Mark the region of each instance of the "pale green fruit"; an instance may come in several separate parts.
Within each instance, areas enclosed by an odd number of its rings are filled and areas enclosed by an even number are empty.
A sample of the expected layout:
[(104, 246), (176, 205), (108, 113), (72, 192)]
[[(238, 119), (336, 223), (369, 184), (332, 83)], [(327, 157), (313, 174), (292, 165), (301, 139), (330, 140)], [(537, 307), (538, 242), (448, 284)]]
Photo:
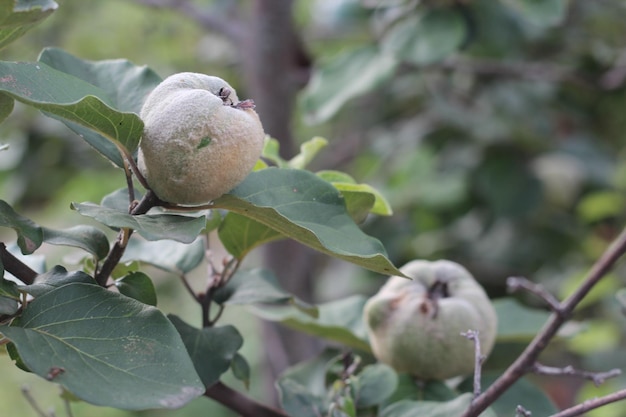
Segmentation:
[(460, 334), (469, 330), (478, 331), (482, 355), (489, 355), (495, 342), (497, 322), (496, 313), (484, 290), (466, 269), (454, 262), (443, 260), (432, 262), (415, 259), (399, 269), (410, 279), (397, 276), (391, 277), (383, 287), (365, 304), (364, 319), (367, 325), (371, 347), (378, 360), (391, 366), (399, 372), (408, 373), (422, 380), (444, 380), (457, 376), (469, 374), (474, 370), (475, 354), (474, 343)]
[(172, 203), (187, 205), (194, 205), (206, 203), (219, 197), (239, 184), (252, 170), (262, 151), (265, 134), (258, 116), (252, 108), (237, 107), (239, 101), (235, 91), (228, 83), (217, 77), (194, 73), (178, 73), (167, 78), (153, 90), (144, 103), (140, 115), (145, 125), (138, 155), (138, 167), (152, 189), (160, 199)]

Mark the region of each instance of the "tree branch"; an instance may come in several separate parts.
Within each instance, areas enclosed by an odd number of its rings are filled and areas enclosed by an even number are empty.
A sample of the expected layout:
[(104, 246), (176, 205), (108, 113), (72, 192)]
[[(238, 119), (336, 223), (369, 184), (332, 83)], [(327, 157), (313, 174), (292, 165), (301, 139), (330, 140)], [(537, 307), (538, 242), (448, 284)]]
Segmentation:
[(38, 273), (25, 264), (8, 251), (4, 243), (0, 241), (0, 260), (5, 270), (7, 271), (23, 282), (24, 284), (29, 285), (33, 283), (38, 274)]
[(626, 389), (624, 389), (605, 396), (588, 400), (582, 403), (575, 406), (562, 411), (549, 417), (572, 417), (581, 415), (589, 411), (603, 406), (608, 404), (626, 399)]
[(546, 366), (539, 363), (535, 363), (532, 368), (532, 372), (539, 375), (554, 376), (574, 376), (583, 378), (592, 381), (597, 387), (606, 381), (604, 380), (621, 375), (621, 370), (616, 368), (603, 372), (593, 372), (575, 369), (571, 366), (567, 366), (562, 368)]
[(479, 336), (479, 332), (476, 330), (469, 330), (466, 332), (461, 333), (461, 335), (474, 342), (475, 358), (474, 370), (473, 389), (473, 399), (477, 398), (481, 392), (481, 378), (482, 364), (486, 357), (481, 353), (481, 348)]
[(218, 382), (206, 390), (204, 395), (213, 399), (244, 417), (290, 417), (282, 411), (272, 408), (257, 402), (220, 382)]
[(569, 317), (580, 302), (607, 272), (613, 267), (616, 262), (626, 251), (626, 228), (621, 233), (591, 268), (582, 284), (568, 299), (559, 304), (558, 310), (552, 313), (547, 322), (524, 351), (508, 369), (486, 390), (477, 398), (464, 413), (461, 417), (476, 417), (480, 414), (525, 374), (532, 370), (533, 366), (541, 352), (545, 349), (550, 341)]
[(558, 300), (542, 286), (534, 283), (522, 277), (509, 277), (506, 282), (507, 288), (510, 292), (514, 292), (520, 289), (523, 289), (533, 294), (547, 303), (553, 312), (559, 312), (561, 307)]

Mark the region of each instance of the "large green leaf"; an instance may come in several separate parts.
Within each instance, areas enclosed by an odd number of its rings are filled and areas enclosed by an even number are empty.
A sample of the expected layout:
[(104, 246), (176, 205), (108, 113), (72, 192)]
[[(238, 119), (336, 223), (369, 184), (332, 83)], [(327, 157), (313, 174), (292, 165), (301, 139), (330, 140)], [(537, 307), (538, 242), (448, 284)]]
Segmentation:
[(224, 218), (218, 229), (219, 238), (227, 251), (236, 258), (241, 260), (253, 249), (265, 243), (284, 238), (285, 236), (264, 224), (243, 215), (233, 212), (229, 212)]
[(305, 90), (301, 103), (309, 121), (313, 123), (321, 123), (331, 118), (350, 100), (373, 90), (391, 77), (396, 69), (397, 61), (392, 55), (383, 53), (378, 48), (371, 46), (367, 46), (359, 48), (347, 50), (326, 65), (316, 70), (309, 84)]
[(160, 269), (178, 274), (183, 273), (187, 273), (196, 268), (205, 257), (205, 247), (204, 240), (200, 238), (189, 244), (169, 240), (147, 241), (139, 239), (131, 239), (128, 244), (121, 262), (138, 261), (152, 265)]
[(204, 392), (204, 387), (197, 375), (183, 343), (175, 328), (159, 310), (119, 294), (108, 291), (96, 285), (80, 283), (71, 283), (43, 294), (30, 303), (21, 317), (13, 322), (12, 326), (1, 326), (0, 331), (14, 343), (21, 359), (30, 370), (39, 375), (62, 385), (76, 396), (90, 403), (124, 409), (175, 408), (183, 405)]
[(109, 249), (109, 242), (104, 232), (92, 226), (86, 225), (79, 225), (63, 230), (55, 230), (43, 227), (43, 238), (46, 243), (56, 245), (71, 246), (80, 248), (94, 255), (98, 259), (103, 259), (107, 256)]
[(81, 203), (79, 204), (72, 204), (72, 208), (76, 210), (82, 215), (93, 218), (101, 223), (113, 228), (130, 228), (135, 230), (145, 238), (151, 240), (170, 239), (185, 243), (190, 243), (194, 241), (200, 232), (204, 229), (206, 221), (205, 216), (195, 217), (165, 214), (145, 215), (132, 215), (113, 209), (91, 203)]
[(462, 44), (466, 36), (466, 26), (462, 16), (456, 10), (448, 9), (433, 8), (432, 10), (422, 15), (413, 15), (397, 23), (385, 36), (383, 40), (383, 50), (395, 55), (399, 59), (419, 65), (427, 65), (442, 60), (457, 50)]
[[(381, 417), (413, 417), (417, 416), (424, 417), (443, 417), (460, 416), (470, 405), (472, 398), (472, 394), (467, 393), (447, 402), (419, 401), (411, 401), (407, 400), (398, 402), (387, 407), (381, 412)], [(479, 415), (481, 417), (498, 417), (491, 409), (488, 409)]]
[(348, 214), (341, 193), (330, 184), (308, 171), (289, 169), (268, 168), (250, 173), (246, 180), (229, 193), (214, 201), (214, 205), (250, 218), (271, 228), (284, 235), (322, 252), (385, 275), (402, 275), (388, 259), (383, 245), (377, 240), (363, 233)]
[(119, 150), (124, 148), (131, 152), (137, 148), (143, 129), (143, 123), (137, 114), (117, 110), (113, 101), (104, 90), (74, 76), (55, 69), (42, 62), (0, 62), (0, 90), (17, 100), (41, 110), (52, 117), (67, 121), (68, 126), (80, 126), (78, 134), (86, 134), (86, 128), (98, 133), (95, 135), (89, 135), (84, 138), (107, 158), (119, 166), (123, 166), (122, 155)]
[(157, 306), (157, 297), (155, 288), (153, 283), (149, 276), (142, 272), (134, 271), (115, 281), (115, 285), (121, 294), (134, 299), (148, 305)]
[(18, 237), (17, 242), (23, 254), (31, 254), (43, 243), (43, 230), (31, 220), (22, 216), (14, 211), (10, 205), (4, 201), (0, 199), (0, 226), (14, 229), (16, 232)]
[(58, 6), (57, 3), (51, 0), (0, 0), (0, 50), (16, 39), (20, 37), (30, 29), (54, 12)]
[(170, 314), (169, 319), (174, 325), (181, 336), (197, 372), (205, 386), (209, 387), (218, 381), (223, 373), (229, 369), (236, 354), (243, 344), (243, 338), (235, 327), (229, 325), (217, 327), (210, 327), (199, 329), (189, 325), (176, 316)]
[(34, 284), (21, 286), (20, 289), (36, 297), (41, 296), (60, 287), (70, 284), (76, 283), (93, 284), (96, 282), (92, 277), (81, 271), (76, 271), (68, 272), (63, 266), (57, 265), (50, 270), (38, 276), (37, 280)]
[(354, 384), (356, 405), (359, 409), (375, 405), (380, 404), (392, 395), (398, 386), (398, 376), (394, 370), (385, 364), (376, 364), (365, 366), (359, 374)]
[(252, 312), (265, 320), (276, 321), (302, 332), (346, 345), (350, 347), (368, 352), (371, 350), (367, 339), (366, 330), (362, 318), (363, 307), (367, 299), (366, 297), (357, 295), (323, 304), (318, 305), (318, 317), (316, 318), (294, 308), (284, 307), (256, 306), (251, 308)]

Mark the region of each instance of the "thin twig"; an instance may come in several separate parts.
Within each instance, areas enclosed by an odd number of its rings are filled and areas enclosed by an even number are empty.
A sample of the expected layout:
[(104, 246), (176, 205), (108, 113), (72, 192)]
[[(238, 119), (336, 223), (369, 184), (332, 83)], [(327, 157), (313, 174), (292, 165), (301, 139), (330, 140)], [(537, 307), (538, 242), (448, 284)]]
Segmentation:
[(2, 242), (0, 242), (0, 260), (5, 270), (7, 271), (27, 285), (29, 285), (33, 283), (38, 274), (38, 273), (21, 261), (7, 250), (6, 245)]
[(266, 417), (290, 417), (284, 412), (262, 404), (236, 391), (220, 382), (218, 382), (206, 390), (204, 395), (215, 400), (230, 409), (243, 416)]
[(22, 394), (25, 398), (26, 400), (36, 413), (38, 415), (41, 417), (48, 417), (38, 404), (34, 397), (32, 395), (28, 386), (24, 385), (23, 385), (21, 389)]
[(201, 303), (201, 300), (197, 293), (194, 290), (189, 283), (187, 279), (186, 274), (181, 274), (180, 277), (183, 284), (183, 285), (189, 294), (193, 297), (196, 302)]
[(532, 414), (532, 412), (531, 412), (520, 405), (519, 404), (516, 408), (516, 417), (530, 417)]
[(539, 363), (535, 363), (532, 368), (532, 372), (536, 374), (550, 376), (575, 376), (590, 380), (597, 386), (601, 385), (603, 383), (608, 379), (621, 375), (621, 370), (616, 368), (603, 372), (593, 372), (575, 369), (571, 366), (567, 366), (562, 368), (546, 366)]
[(553, 312), (544, 326), (513, 364), (487, 389), (474, 401), (461, 417), (477, 417), (490, 405), (512, 386), (520, 378), (531, 370), (539, 355), (546, 347), (580, 302), (599, 281), (604, 277), (626, 250), (626, 230), (625, 228), (591, 268), (583, 282), (573, 294), (561, 304), (558, 312)]
[(587, 412), (611, 403), (626, 399), (626, 389), (618, 391), (611, 394), (585, 401), (582, 403), (552, 415), (551, 417), (572, 417), (581, 415)]
[(482, 355), (480, 342), (479, 335), (479, 331), (475, 330), (469, 330), (466, 332), (461, 333), (461, 335), (474, 342), (475, 361), (474, 366), (473, 391), (473, 399), (477, 398), (481, 393), (481, 375), (483, 360), (484, 362), (486, 356)]
[(533, 294), (547, 303), (553, 312), (559, 312), (561, 308), (559, 301), (541, 285), (534, 283), (523, 277), (509, 277), (506, 282), (508, 291), (513, 292), (523, 289)]

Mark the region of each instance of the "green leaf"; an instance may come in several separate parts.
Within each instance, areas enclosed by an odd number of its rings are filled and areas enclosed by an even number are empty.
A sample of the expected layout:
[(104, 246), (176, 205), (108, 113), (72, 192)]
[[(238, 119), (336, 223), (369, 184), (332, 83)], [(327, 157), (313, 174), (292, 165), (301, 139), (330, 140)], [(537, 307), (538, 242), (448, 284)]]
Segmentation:
[(225, 249), (235, 258), (241, 260), (251, 251), (255, 248), (263, 244), (286, 237), (275, 230), (248, 217), (230, 211), (224, 218), (218, 229), (218, 236)]
[(281, 379), (276, 383), (279, 395), (282, 408), (289, 413), (290, 416), (307, 417), (318, 417), (322, 415), (326, 409), (325, 399), (310, 393), (306, 387), (291, 379)]
[(92, 277), (81, 271), (68, 272), (63, 266), (55, 266), (49, 271), (39, 276), (36, 283), (18, 287), (23, 291), (36, 297), (41, 296), (60, 287), (74, 283), (95, 284), (95, 281)]
[(315, 71), (308, 85), (305, 90), (301, 101), (301, 105), (307, 116), (308, 121), (312, 123), (320, 123), (326, 121), (332, 117), (349, 101), (354, 98), (372, 91), (390, 78), (394, 74), (397, 64), (396, 58), (388, 54), (382, 53), (377, 47), (367, 46), (359, 48), (347, 50), (327, 64)]
[(145, 241), (138, 239), (131, 239), (128, 244), (124, 255), (121, 262), (126, 262), (137, 261), (149, 264), (166, 271), (178, 274), (183, 273), (188, 273), (197, 267), (203, 261), (205, 254), (205, 245), (203, 239), (197, 239), (190, 244), (186, 244), (170, 240), (149, 241)]
[(392, 396), (384, 402), (389, 405), (402, 400), (429, 401), (448, 401), (454, 399), (458, 394), (442, 381), (416, 381), (415, 378), (407, 374), (399, 374), (397, 387)]
[(165, 214), (145, 215), (132, 215), (102, 206), (91, 203), (73, 203), (71, 207), (84, 216), (93, 218), (101, 223), (113, 228), (130, 228), (135, 230), (141, 235), (148, 240), (172, 239), (184, 243), (190, 243), (194, 241), (199, 234), (204, 228), (206, 221), (205, 216), (197, 217)]
[(386, 34), (383, 40), (383, 50), (394, 55), (399, 59), (418, 65), (427, 65), (440, 61), (458, 50), (465, 40), (467, 29), (463, 18), (457, 11), (450, 9), (434, 8), (422, 15), (412, 15), (400, 21)]
[(398, 384), (398, 377), (394, 370), (388, 366), (383, 364), (375, 364), (367, 366), (359, 373), (355, 388), (356, 407), (360, 408), (364, 408), (379, 404), (383, 402), (394, 393)]
[(238, 271), (229, 281), (226, 285), (218, 289), (214, 294), (213, 300), (220, 304), (242, 305), (257, 304), (290, 304), (295, 306), (305, 313), (317, 317), (317, 309), (300, 300), (296, 297), (281, 288), (276, 277), (272, 272), (265, 269), (258, 268), (253, 270), (243, 271)]
[(51, 0), (0, 0), (0, 50), (16, 39), (20, 37), (30, 29), (54, 12), (58, 6), (57, 3)]
[(84, 225), (80, 225), (64, 230), (54, 230), (42, 227), (44, 241), (50, 244), (77, 247), (86, 251), (94, 255), (98, 260), (103, 259), (107, 256), (109, 249), (109, 242), (107, 236), (100, 230), (92, 226)]
[(141, 272), (131, 272), (131, 273), (122, 278), (115, 281), (115, 284), (121, 294), (134, 299), (147, 305), (156, 306), (157, 302), (157, 297), (154, 285), (151, 279), (145, 274)]
[(42, 62), (0, 62), (0, 90), (15, 99), (43, 111), (49, 116), (62, 120), (72, 128), (79, 126), (77, 133), (86, 134), (85, 128), (95, 131), (98, 135), (88, 135), (84, 137), (92, 146), (118, 166), (123, 166), (123, 158), (120, 149), (126, 149), (129, 153), (136, 149), (143, 131), (143, 123), (137, 114), (115, 110), (112, 100), (104, 90), (78, 78), (55, 69)]
[(176, 316), (168, 315), (169, 319), (174, 325), (181, 336), (197, 372), (206, 388), (218, 381), (223, 373), (229, 369), (234, 358), (237, 352), (243, 344), (243, 339), (235, 327), (229, 325), (218, 327), (209, 327), (198, 329), (189, 325)]
[(239, 380), (243, 382), (247, 391), (249, 389), (250, 381), (250, 377), (251, 371), (250, 366), (245, 358), (240, 353), (236, 353), (232, 359), (230, 367), (234, 377)]
[(568, 4), (567, 0), (501, 0), (501, 2), (513, 10), (521, 17), (534, 25), (545, 28), (552, 27), (561, 24), (564, 20), (567, 12)]
[(281, 157), (279, 152), (280, 150), (280, 145), (277, 139), (276, 139), (267, 136), (262, 153), (263, 158), (272, 162), (279, 168), (288, 168), (288, 162)]
[[(14, 106), (14, 100), (9, 96), (5, 94), (0, 94), (0, 124), (12, 113)], [(8, 148), (8, 145), (0, 146), (0, 150), (4, 150)]]
[(546, 322), (550, 314), (548, 312), (536, 309), (532, 309), (524, 306), (513, 298), (508, 297), (499, 299), (493, 301), (493, 305), (496, 311), (498, 317), (497, 342), (531, 340), (543, 326)]
[(340, 194), (333, 186), (310, 172), (301, 170), (269, 168), (251, 173), (243, 182), (229, 193), (214, 201), (216, 207), (226, 209), (245, 216), (265, 225), (290, 238), (329, 255), (354, 263), (360, 266), (385, 275), (402, 275), (388, 259), (384, 247), (378, 240), (363, 233), (350, 217)]
[[(17, 285), (15, 282), (4, 279), (5, 278), (0, 278), (0, 296), (15, 300), (20, 300), (20, 293)], [(4, 276), (4, 269), (0, 259), (0, 276)]]
[(3, 296), (0, 296), (0, 315), (13, 315), (18, 311), (19, 307), (18, 301), (12, 298), (7, 297)]
[[(410, 401), (406, 400), (395, 403), (385, 408), (381, 413), (381, 417), (413, 417), (417, 416), (424, 417), (441, 417), (460, 416), (470, 405), (472, 398), (472, 394), (467, 393), (447, 402), (419, 401)], [(488, 409), (479, 415), (481, 417), (498, 417), (491, 409)]]
[(356, 198), (360, 195), (365, 194), (371, 194), (374, 198), (373, 206), (369, 210), (371, 213), (380, 215), (389, 216), (393, 214), (392, 208), (386, 198), (377, 190), (373, 187), (367, 184), (359, 184), (349, 175), (342, 172), (330, 170), (326, 170), (315, 173), (321, 178), (329, 182), (343, 194), (346, 199), (346, 203), (350, 211), (350, 198)]
[(288, 163), (288, 167), (296, 169), (304, 169), (314, 158), (322, 149), (328, 145), (328, 141), (324, 138), (320, 137), (315, 137), (310, 140), (303, 143), (300, 147), (300, 153), (292, 158)]
[(31, 220), (26, 218), (15, 212), (9, 204), (2, 200), (0, 200), (0, 226), (14, 229), (18, 237), (17, 242), (20, 249), (23, 254), (30, 254), (40, 247), (43, 241), (43, 230)]
[[(123, 112), (139, 113), (146, 97), (162, 80), (155, 72), (146, 66), (138, 66), (125, 59), (119, 59), (96, 61), (83, 60), (57, 48), (45, 48), (39, 56), (39, 61), (44, 63), (55, 69), (79, 78), (103, 90), (116, 109)], [(128, 147), (131, 152), (135, 147)]]
[(362, 296), (354, 296), (318, 305), (319, 316), (315, 318), (293, 308), (262, 306), (251, 307), (252, 312), (265, 320), (276, 321), (302, 332), (367, 352), (371, 351), (367, 338), (366, 331), (362, 318), (363, 307), (368, 298)]
[(10, 326), (0, 326), (0, 331), (15, 344), (20, 357), (29, 369), (38, 375), (60, 384), (81, 399), (93, 404), (131, 410), (180, 407), (204, 392), (204, 388), (195, 371), (184, 346), (175, 328), (159, 310), (119, 294), (108, 291), (96, 285), (73, 283), (55, 289), (35, 298), (28, 306), (23, 315)]

